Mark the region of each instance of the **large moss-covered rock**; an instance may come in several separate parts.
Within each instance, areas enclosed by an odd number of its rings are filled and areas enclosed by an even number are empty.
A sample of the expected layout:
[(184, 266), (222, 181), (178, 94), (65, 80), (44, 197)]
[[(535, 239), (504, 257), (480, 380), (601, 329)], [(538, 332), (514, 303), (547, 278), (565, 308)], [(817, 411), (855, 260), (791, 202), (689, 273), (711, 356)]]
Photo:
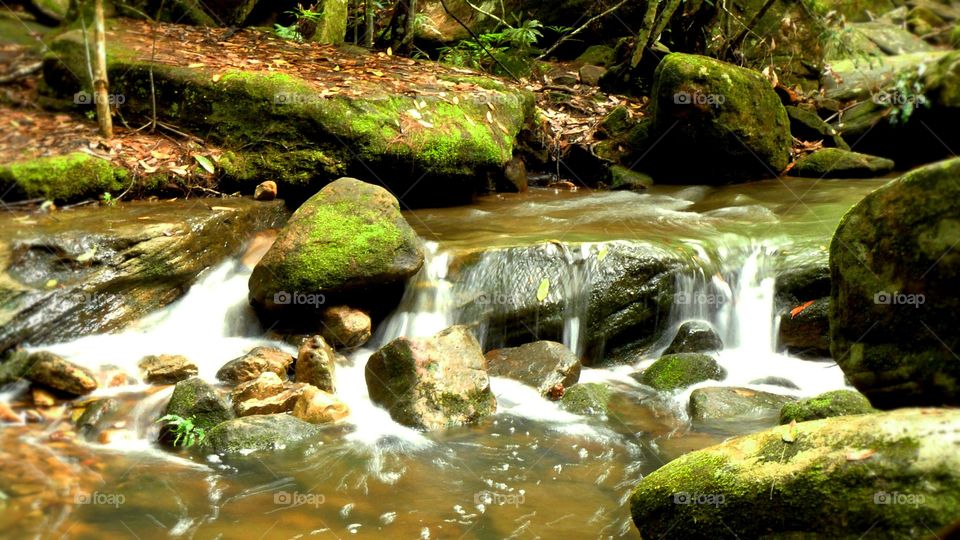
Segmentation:
[(114, 331), (179, 298), (205, 269), (233, 255), (255, 231), (283, 223), (287, 214), (281, 201), (266, 203), (241, 199), (220, 199), (212, 207), (193, 201), (151, 203), (145, 202), (127, 203), (110, 207), (90, 207), (30, 217), (30, 226), (24, 226), (21, 215), (0, 215), (0, 227), (5, 233), (0, 239), (0, 351), (24, 342), (38, 343), (65, 341), (89, 334)]
[(881, 176), (893, 170), (895, 165), (892, 160), (876, 156), (835, 148), (823, 148), (799, 159), (791, 170), (790, 175), (815, 178), (867, 178)]
[(604, 416), (608, 413), (608, 405), (613, 393), (607, 384), (600, 383), (577, 384), (566, 390), (560, 401), (561, 408), (577, 415)]
[[(199, 378), (194, 377), (177, 383), (168, 403), (164, 409), (163, 416), (172, 415), (191, 420), (196, 427), (209, 431), (213, 427), (234, 417), (234, 413), (213, 387)], [(161, 441), (172, 442), (169, 429), (165, 427), (161, 432)]]
[(560, 388), (567, 388), (577, 383), (581, 369), (581, 363), (578, 357), (563, 344), (550, 341), (540, 341), (513, 348), (497, 349), (486, 354), (488, 373), (493, 376), (500, 376), (514, 379), (536, 388), (544, 396), (551, 394), (551, 390), (560, 385)]
[(473, 423), (495, 412), (497, 404), (496, 399), (490, 389), (485, 360), (477, 340), (465, 326), (454, 326), (430, 338), (411, 339), (402, 337), (391, 342), (372, 355), (367, 363), (365, 371), (366, 382), (371, 400), (388, 410), (392, 418), (402, 424), (424, 430), (435, 430)]
[(642, 537), (714, 538), (719, 530), (732, 530), (742, 538), (789, 537), (863, 538), (871, 530), (884, 537), (907, 538), (922, 537), (952, 522), (960, 512), (960, 454), (955, 450), (960, 442), (960, 411), (940, 409), (907, 409), (880, 414), (828, 419), (774, 428), (684, 455), (644, 478), (631, 496), (631, 513)]
[(677, 353), (663, 356), (648, 367), (642, 374), (642, 383), (655, 389), (665, 391), (674, 390), (708, 380), (722, 380), (726, 375), (725, 371), (711, 355), (696, 353)]
[(942, 404), (960, 405), (960, 365), (954, 352), (960, 349), (960, 335), (956, 331), (960, 303), (956, 294), (956, 285), (960, 269), (960, 253), (955, 249), (960, 233), (960, 159), (952, 159), (915, 170), (885, 185), (866, 197), (843, 217), (829, 249), (832, 283), (830, 321), (831, 351), (850, 383), (867, 396), (874, 405), (883, 408), (911, 405)]
[(423, 262), (416, 235), (401, 215), (398, 201), (384, 188), (350, 178), (342, 178), (325, 187), (295, 212), (270, 249), (255, 268), (250, 279), (250, 302), (264, 312), (284, 314), (311, 312), (318, 318), (323, 307), (343, 303), (370, 308), (382, 313), (392, 307), (391, 300), (398, 300), (406, 279), (418, 271)]
[(813, 397), (786, 404), (780, 410), (780, 423), (785, 424), (793, 421), (802, 422), (839, 416), (863, 414), (875, 412), (868, 399), (858, 392), (851, 390), (835, 390)]
[(284, 449), (296, 445), (307, 444), (318, 439), (323, 433), (323, 428), (287, 414), (271, 414), (269, 415), (256, 415), (233, 419), (219, 424), (208, 432), (203, 442), (203, 448), (218, 454), (232, 456), (245, 455), (251, 451), (268, 451)]
[(8, 164), (0, 166), (0, 189), (4, 194), (3, 199), (9, 201), (40, 198), (64, 202), (72, 201), (86, 197), (96, 198), (106, 192), (115, 192), (124, 188), (129, 182), (127, 178), (128, 173), (125, 169), (113, 166), (109, 161), (80, 152), (74, 152), (59, 156), (42, 157)]
[[(345, 174), (380, 180), (407, 201), (418, 204), (460, 202), (489, 187), (491, 179), (502, 177), (504, 165), (512, 158), (516, 137), (533, 112), (533, 94), (482, 75), (465, 73), (433, 64), (407, 64), (408, 60), (333, 49), (313, 43), (306, 45), (270, 38), (260, 40), (259, 53), (287, 64), (254, 65), (214, 66), (224, 53), (204, 29), (160, 25), (157, 62), (152, 62), (152, 42), (141, 39), (144, 29), (133, 23), (108, 23), (111, 38), (106, 45), (111, 92), (125, 96), (124, 116), (149, 118), (155, 109), (160, 119), (233, 151), (223, 166), (240, 188), (250, 190), (264, 180), (276, 180), (284, 197), (306, 198), (327, 183)], [(44, 80), (56, 96), (69, 97), (90, 84), (76, 74), (87, 73), (82, 33), (75, 31), (63, 33), (53, 43), (44, 64)], [(200, 67), (176, 55), (176, 42), (194, 42), (196, 52), (212, 59)], [(303, 62), (304, 56), (330, 60), (316, 63)]]
[(689, 410), (692, 419), (701, 421), (716, 419), (726, 419), (749, 415), (774, 414), (785, 404), (796, 399), (791, 397), (747, 388), (729, 387), (708, 387), (694, 390), (690, 395)]
[[(656, 70), (652, 95), (653, 122), (650, 133), (664, 138), (657, 148), (657, 166), (675, 175), (686, 176), (699, 175), (709, 181), (775, 176), (787, 166), (792, 143), (786, 111), (768, 82), (760, 73), (703, 56), (674, 53), (664, 58)], [(697, 159), (689, 159), (692, 152)]]

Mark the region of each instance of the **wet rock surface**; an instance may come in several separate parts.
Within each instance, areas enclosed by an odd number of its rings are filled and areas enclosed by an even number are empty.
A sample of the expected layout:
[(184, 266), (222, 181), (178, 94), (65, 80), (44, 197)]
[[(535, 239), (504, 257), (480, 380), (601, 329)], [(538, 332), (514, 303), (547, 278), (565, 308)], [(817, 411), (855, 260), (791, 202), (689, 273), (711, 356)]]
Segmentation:
[(505, 377), (517, 380), (535, 388), (544, 396), (548, 396), (558, 384), (562, 388), (568, 388), (576, 384), (579, 379), (581, 367), (580, 361), (573, 352), (561, 343), (546, 341), (540, 341), (514, 348), (500, 349), (486, 353), (487, 370), (490, 375)]

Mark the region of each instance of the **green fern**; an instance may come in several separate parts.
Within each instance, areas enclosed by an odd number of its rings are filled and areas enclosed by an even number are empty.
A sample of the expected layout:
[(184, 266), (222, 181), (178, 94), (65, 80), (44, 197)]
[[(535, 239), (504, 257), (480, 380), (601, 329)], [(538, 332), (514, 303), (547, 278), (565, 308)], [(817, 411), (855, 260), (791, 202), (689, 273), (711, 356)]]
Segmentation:
[(175, 436), (173, 446), (178, 446), (182, 442), (182, 447), (189, 448), (202, 443), (206, 435), (205, 430), (197, 426), (193, 422), (194, 418), (184, 418), (178, 415), (168, 414), (157, 420), (157, 423), (164, 423), (171, 428)]

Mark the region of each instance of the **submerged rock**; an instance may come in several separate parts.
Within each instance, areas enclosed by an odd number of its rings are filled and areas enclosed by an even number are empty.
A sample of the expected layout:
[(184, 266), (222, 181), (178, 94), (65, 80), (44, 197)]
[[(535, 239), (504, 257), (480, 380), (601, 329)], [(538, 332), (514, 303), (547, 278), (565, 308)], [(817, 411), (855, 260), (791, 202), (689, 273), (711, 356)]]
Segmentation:
[[(219, 396), (214, 388), (199, 378), (194, 377), (177, 383), (162, 416), (173, 415), (192, 421), (193, 425), (209, 432), (211, 428), (234, 417), (233, 412)], [(162, 442), (172, 443), (173, 437), (169, 428), (165, 425), (161, 430), (160, 438)]]
[(666, 391), (675, 390), (707, 380), (723, 380), (726, 376), (726, 372), (711, 355), (698, 353), (680, 353), (663, 356), (643, 371), (641, 382), (657, 390)]
[(710, 323), (706, 321), (686, 321), (678, 329), (676, 335), (671, 343), (663, 353), (665, 355), (680, 353), (696, 353), (715, 352), (723, 349), (723, 342)]
[(831, 351), (850, 383), (869, 398), (876, 407), (885, 408), (913, 405), (960, 405), (960, 365), (953, 351), (960, 350), (960, 334), (956, 330), (960, 305), (956, 291), (956, 278), (960, 271), (960, 253), (955, 248), (960, 232), (960, 159), (953, 159), (914, 170), (874, 191), (848, 212), (839, 225), (830, 247), (830, 263), (833, 285), (830, 304)]
[[(716, 181), (776, 176), (787, 166), (792, 142), (788, 118), (783, 106), (768, 82), (760, 73), (707, 57), (672, 52), (663, 59), (656, 70), (652, 95), (652, 116), (651, 135), (663, 138), (657, 148), (657, 167), (674, 176), (695, 176)], [(689, 159), (692, 152), (697, 159)]]
[(294, 358), (289, 354), (279, 349), (272, 347), (255, 347), (246, 354), (228, 362), (218, 370), (216, 375), (219, 380), (236, 384), (254, 380), (267, 372), (271, 372), (279, 376), (280, 380), (285, 380), (290, 369), (294, 362)]
[(334, 306), (324, 310), (321, 321), (322, 327), (321, 335), (332, 345), (339, 348), (351, 348), (360, 347), (368, 341), (372, 332), (372, 323), (369, 314), (364, 311), (346, 306)]
[(94, 374), (89, 370), (66, 360), (59, 356), (49, 352), (42, 351), (30, 354), (27, 360), (29, 367), (23, 377), (36, 384), (74, 396), (80, 396), (88, 394), (97, 389), (98, 385)]
[(266, 451), (283, 449), (296, 444), (306, 444), (317, 439), (324, 431), (317, 426), (287, 414), (272, 414), (249, 416), (225, 421), (208, 431), (203, 442), (203, 448), (222, 455), (244, 455), (252, 451)]
[(144, 380), (150, 384), (173, 384), (197, 375), (199, 371), (197, 366), (183, 355), (150, 355), (145, 357), (138, 362), (138, 368), (144, 372)]
[(514, 348), (499, 349), (486, 353), (487, 371), (490, 375), (511, 378), (535, 388), (546, 398), (557, 385), (567, 389), (578, 382), (581, 369), (580, 359), (563, 344), (550, 341), (539, 341)]
[(429, 431), (473, 423), (496, 411), (496, 399), (490, 389), (486, 365), (480, 346), (473, 334), (465, 326), (453, 326), (432, 337), (413, 339), (402, 337), (391, 342), (372, 355), (366, 365), (365, 373), (370, 399), (388, 410), (392, 418), (401, 424)]
[(690, 395), (689, 408), (692, 419), (697, 420), (727, 419), (745, 415), (774, 414), (785, 404), (797, 398), (746, 388), (730, 387), (709, 387), (694, 390)]
[(881, 176), (893, 170), (895, 165), (892, 160), (884, 158), (837, 148), (822, 148), (797, 160), (796, 165), (791, 169), (790, 174), (796, 176), (815, 178), (871, 178)]
[(608, 412), (608, 405), (612, 395), (612, 391), (606, 384), (598, 383), (581, 383), (568, 388), (560, 400), (560, 406), (569, 412), (580, 415), (599, 416), (605, 416)]
[(270, 249), (254, 269), (249, 282), (251, 303), (267, 315), (291, 318), (296, 314), (316, 316), (323, 307), (340, 303), (369, 308), (382, 312), (390, 310), (393, 299), (399, 300), (405, 281), (419, 270), (423, 262), (417, 236), (402, 216), (398, 201), (386, 189), (352, 178), (342, 178), (325, 187), (301, 206), (293, 215)]
[(780, 424), (786, 424), (792, 421), (802, 422), (840, 416), (872, 413), (877, 411), (871, 405), (868, 399), (858, 392), (850, 390), (836, 390), (792, 403), (785, 404), (780, 411)]
[(684, 455), (642, 479), (631, 497), (631, 511), (634, 523), (644, 538), (674, 537), (693, 538), (714, 538), (718, 530), (733, 530), (743, 538), (812, 536), (835, 538), (857, 538), (874, 529), (892, 537), (922, 537), (953, 522), (960, 513), (960, 454), (956, 450), (960, 440), (960, 411), (944, 409), (904, 409), (886, 413), (828, 419), (777, 427)]
[(331, 393), (335, 392), (334, 376), (336, 361), (336, 355), (332, 349), (321, 336), (313, 336), (304, 342), (300, 347), (295, 368), (295, 378), (298, 383), (305, 383)]
[(76, 421), (77, 432), (87, 440), (97, 440), (101, 432), (110, 427), (110, 416), (120, 409), (120, 402), (113, 398), (103, 398), (92, 401), (86, 404), (82, 413)]

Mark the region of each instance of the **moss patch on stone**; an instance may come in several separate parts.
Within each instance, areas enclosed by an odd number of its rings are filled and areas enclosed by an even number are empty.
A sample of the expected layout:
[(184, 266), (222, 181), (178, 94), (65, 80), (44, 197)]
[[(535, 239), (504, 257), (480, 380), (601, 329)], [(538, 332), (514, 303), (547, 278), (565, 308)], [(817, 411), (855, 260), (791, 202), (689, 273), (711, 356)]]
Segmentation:
[(82, 152), (75, 152), (60, 156), (43, 157), (0, 166), (0, 191), (4, 192), (7, 200), (18, 198), (30, 199), (41, 198), (60, 202), (76, 200), (85, 197), (95, 197), (105, 192), (112, 192), (122, 189), (127, 181), (128, 171), (114, 166), (107, 161)]
[(780, 423), (785, 424), (793, 421), (802, 422), (839, 416), (863, 414), (876, 412), (867, 398), (858, 392), (850, 390), (835, 390), (814, 397), (783, 405), (780, 412)]
[(595, 415), (602, 416), (607, 414), (609, 402), (612, 396), (612, 391), (606, 384), (598, 383), (580, 383), (567, 388), (560, 402), (562, 408), (572, 413), (582, 415)]
[(822, 148), (797, 160), (795, 167), (790, 171), (790, 175), (817, 178), (867, 178), (881, 176), (893, 170), (895, 165), (892, 160), (884, 158), (837, 148)]
[(642, 383), (659, 390), (664, 391), (674, 390), (711, 379), (716, 380), (722, 380), (726, 375), (725, 371), (712, 356), (706, 354), (692, 353), (680, 353), (676, 354), (665, 355), (652, 364), (643, 372)]

